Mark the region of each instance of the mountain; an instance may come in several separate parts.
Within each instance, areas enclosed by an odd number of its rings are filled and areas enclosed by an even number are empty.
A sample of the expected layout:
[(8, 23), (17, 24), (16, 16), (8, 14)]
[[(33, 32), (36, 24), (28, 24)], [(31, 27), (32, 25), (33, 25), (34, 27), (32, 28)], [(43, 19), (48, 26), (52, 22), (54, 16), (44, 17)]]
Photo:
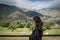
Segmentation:
[(38, 12), (44, 15), (46, 16), (42, 19), (47, 19), (47, 21), (49, 21), (60, 22), (60, 8), (55, 8), (48, 10), (43, 9), (36, 11)]
[(19, 9), (17, 7), (5, 5), (4, 4), (0, 4), (0, 20), (2, 20), (13, 21), (19, 19), (23, 20), (27, 19), (26, 16), (25, 14), (24, 16), (24, 12), (23, 12)]
[(44, 15), (34, 11), (28, 10), (27, 12), (26, 9), (21, 9), (23, 8), (20, 9), (16, 7), (7, 5), (1, 4), (0, 5), (0, 20), (1, 20), (14, 21), (18, 20), (25, 21), (30, 20), (31, 22), (31, 18), (34, 16), (39, 16), (43, 17)]
[(40, 16), (43, 21), (48, 22), (53, 22), (51, 21), (56, 22), (58, 22), (56, 21), (60, 22), (60, 9), (58, 8), (52, 9), (48, 11), (44, 9), (36, 10), (33, 11), (25, 9), (14, 7), (16, 6), (12, 6), (1, 4), (0, 5), (0, 21), (3, 20), (12, 21), (16, 21), (17, 20), (22, 22), (23, 21), (32, 21), (32, 17), (35, 16)]
[(35, 16), (39, 16), (43, 17), (44, 15), (40, 13), (33, 11), (27, 11), (26, 15), (31, 17)]

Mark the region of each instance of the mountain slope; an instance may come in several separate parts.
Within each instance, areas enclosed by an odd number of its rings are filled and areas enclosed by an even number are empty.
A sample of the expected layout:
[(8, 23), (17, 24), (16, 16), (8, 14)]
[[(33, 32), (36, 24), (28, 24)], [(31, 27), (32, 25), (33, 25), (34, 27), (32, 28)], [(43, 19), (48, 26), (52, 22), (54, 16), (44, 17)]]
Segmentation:
[(0, 4), (0, 19), (2, 19), (12, 21), (18, 19), (18, 18), (22, 20), (22, 18), (23, 16), (23, 19), (26, 19), (26, 15), (24, 15), (24, 13), (17, 8), (13, 6), (3, 5), (5, 4)]
[[(33, 16), (40, 16), (43, 19), (43, 21), (49, 22), (48, 21), (57, 21), (60, 20), (60, 9), (56, 8), (56, 9), (53, 9), (49, 11), (46, 11), (47, 10), (41, 9), (41, 10), (37, 10), (37, 11), (31, 11), (31, 10), (24, 11), (24, 9), (21, 8), (20, 10), (19, 8), (13, 6), (8, 6), (8, 5), (0, 4), (0, 20), (15, 21), (18, 20), (18, 21), (21, 20), (21, 21), (31, 21), (31, 20)], [(26, 10), (26, 9), (25, 10)]]
[(24, 11), (23, 9), (18, 9), (17, 7), (5, 5), (4, 4), (0, 4), (0, 20), (4, 20), (11, 21), (18, 20), (25, 21), (30, 20), (31, 22), (31, 18), (34, 16), (39, 16), (43, 17), (44, 15), (36, 12), (34, 11), (29, 11), (29, 10), (25, 12)]

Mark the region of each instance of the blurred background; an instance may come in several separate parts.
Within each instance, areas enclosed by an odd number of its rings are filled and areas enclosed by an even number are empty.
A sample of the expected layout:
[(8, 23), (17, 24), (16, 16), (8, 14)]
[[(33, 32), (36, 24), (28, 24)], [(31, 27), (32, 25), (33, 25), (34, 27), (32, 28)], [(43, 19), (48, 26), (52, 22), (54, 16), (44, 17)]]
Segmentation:
[[(24, 34), (24, 35), (29, 34), (29, 35), (32, 33), (32, 31), (34, 28), (35, 26), (32, 20), (33, 16), (39, 16), (42, 19), (43, 23), (45, 24), (43, 25), (43, 34), (60, 34), (60, 31), (59, 30), (60, 30), (60, 6), (59, 5), (60, 4), (59, 2), (60, 2), (59, 0), (57, 1), (58, 3), (56, 3), (56, 0), (55, 0), (55, 2), (54, 1), (55, 5), (52, 6), (51, 5), (48, 8), (47, 5), (49, 5), (50, 4), (50, 1), (53, 1), (53, 0), (48, 1), (46, 0), (47, 2), (49, 2), (49, 4), (46, 4), (46, 6), (44, 5), (44, 6), (41, 6), (41, 5), (43, 5), (42, 3), (40, 6), (35, 5), (31, 7), (31, 6), (29, 6), (29, 5), (26, 7), (25, 6), (21, 6), (21, 3), (20, 6), (17, 5), (17, 6), (13, 5), (13, 3), (15, 2), (14, 0), (10, 2), (7, 1), (7, 2), (2, 0), (0, 1), (0, 34), (21, 34), (21, 35)], [(0, 40), (28, 40), (29, 39), (24, 37), (24, 38), (19, 37), (18, 38), (16, 37), (16, 38), (12, 38), (12, 37), (8, 38), (8, 39), (5, 37), (4, 38), (0, 37)], [(60, 39), (60, 37), (52, 37), (52, 36), (51, 37), (43, 37), (43, 40), (59, 40)], [(34, 1), (30, 0), (32, 3), (31, 5), (35, 3), (35, 1), (37, 1), (38, 3), (35, 4), (38, 4), (39, 5), (39, 1), (36, 0), (33, 0)], [(45, 3), (44, 0), (42, 1), (42, 0), (40, 2), (44, 2)], [(11, 2), (13, 2), (12, 4)], [(20, 0), (23, 3), (22, 1)], [(26, 5), (26, 4), (23, 4)], [(34, 7), (34, 6), (36, 6)], [(18, 2), (18, 1), (17, 1)], [(24, 1), (25, 2), (25, 1)], [(52, 3), (53, 3), (53, 2)], [(10, 3), (10, 4), (9, 3)], [(41, 7), (40, 7), (41, 6)], [(51, 7), (50, 7), (51, 6)]]

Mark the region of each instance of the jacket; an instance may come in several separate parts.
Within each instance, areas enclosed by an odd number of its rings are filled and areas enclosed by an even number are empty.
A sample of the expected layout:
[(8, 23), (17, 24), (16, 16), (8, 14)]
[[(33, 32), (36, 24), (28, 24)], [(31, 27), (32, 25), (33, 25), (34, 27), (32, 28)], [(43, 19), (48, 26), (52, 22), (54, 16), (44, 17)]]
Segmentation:
[(29, 38), (29, 40), (42, 40), (42, 30), (39, 30), (36, 26)]

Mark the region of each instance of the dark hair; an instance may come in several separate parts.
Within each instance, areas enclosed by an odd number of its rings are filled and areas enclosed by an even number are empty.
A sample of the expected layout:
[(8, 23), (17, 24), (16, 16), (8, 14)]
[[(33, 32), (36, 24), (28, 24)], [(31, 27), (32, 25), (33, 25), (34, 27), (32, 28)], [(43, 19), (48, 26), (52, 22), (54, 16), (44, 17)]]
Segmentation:
[(38, 16), (34, 16), (33, 19), (35, 21), (36, 27), (39, 27), (37, 28), (42, 29), (43, 23), (40, 17)]

